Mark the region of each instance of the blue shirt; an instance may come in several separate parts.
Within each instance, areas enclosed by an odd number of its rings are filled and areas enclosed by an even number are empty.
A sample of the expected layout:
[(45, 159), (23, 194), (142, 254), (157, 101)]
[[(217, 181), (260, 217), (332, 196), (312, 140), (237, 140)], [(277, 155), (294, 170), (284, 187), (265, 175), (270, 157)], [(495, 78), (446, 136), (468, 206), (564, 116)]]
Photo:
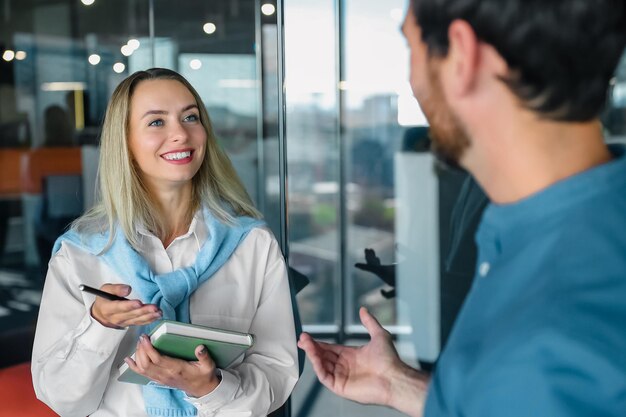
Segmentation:
[(440, 359), (429, 389), (425, 410), (425, 417), (626, 417), (626, 166), (625, 147), (612, 147), (614, 160), (561, 181), (517, 203), (505, 205), (489, 205), (476, 237), (479, 250), (474, 283)]

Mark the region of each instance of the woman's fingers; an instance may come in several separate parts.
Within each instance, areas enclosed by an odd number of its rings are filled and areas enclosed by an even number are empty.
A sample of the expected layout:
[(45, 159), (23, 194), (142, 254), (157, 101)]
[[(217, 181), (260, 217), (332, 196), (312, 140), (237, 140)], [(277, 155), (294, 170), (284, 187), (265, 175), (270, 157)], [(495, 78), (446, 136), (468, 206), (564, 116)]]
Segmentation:
[(132, 325), (145, 325), (151, 323), (156, 320), (160, 319), (162, 315), (161, 311), (155, 308), (143, 308), (126, 313), (119, 314), (115, 316), (114, 320), (119, 323), (119, 325), (124, 327)]
[(106, 283), (99, 288), (103, 291), (117, 295), (122, 297), (126, 297), (130, 294), (132, 289), (131, 286), (124, 284), (114, 284)]
[(198, 364), (204, 371), (208, 372), (212, 372), (215, 368), (215, 363), (209, 353), (207, 348), (203, 345), (196, 346), (195, 354), (198, 360)]
[(142, 325), (150, 323), (158, 319), (162, 316), (162, 313), (156, 305), (143, 305), (137, 300), (130, 301), (109, 301), (108, 304), (118, 304), (116, 305), (107, 305), (106, 308), (101, 308), (101, 313), (107, 321), (113, 323), (118, 326), (125, 327), (131, 325)]
[(152, 345), (149, 336), (143, 334), (139, 337), (135, 354), (135, 361), (139, 367), (141, 369), (145, 372), (150, 370), (154, 372), (157, 368), (166, 367), (168, 358), (168, 357), (160, 354)]

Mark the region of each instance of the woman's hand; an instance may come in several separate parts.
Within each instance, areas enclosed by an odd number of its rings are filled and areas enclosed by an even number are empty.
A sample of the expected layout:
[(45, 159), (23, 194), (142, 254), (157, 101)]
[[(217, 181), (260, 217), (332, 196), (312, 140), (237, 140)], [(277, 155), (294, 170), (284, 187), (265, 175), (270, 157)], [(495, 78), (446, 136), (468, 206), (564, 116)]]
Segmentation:
[(195, 352), (198, 361), (187, 361), (160, 354), (152, 345), (147, 335), (142, 335), (138, 342), (134, 360), (127, 357), (125, 361), (133, 371), (161, 384), (182, 390), (190, 397), (201, 397), (211, 392), (218, 386), (220, 381), (217, 375), (215, 364), (204, 345), (197, 346)]
[[(120, 328), (132, 325), (145, 325), (161, 318), (162, 313), (156, 305), (150, 304), (143, 304), (140, 300), (114, 301), (108, 300), (101, 297), (97, 297), (91, 308), (91, 314), (93, 318), (106, 327), (115, 328)], [(124, 297), (131, 293), (131, 287), (123, 284), (104, 284), (99, 288), (103, 291)]]

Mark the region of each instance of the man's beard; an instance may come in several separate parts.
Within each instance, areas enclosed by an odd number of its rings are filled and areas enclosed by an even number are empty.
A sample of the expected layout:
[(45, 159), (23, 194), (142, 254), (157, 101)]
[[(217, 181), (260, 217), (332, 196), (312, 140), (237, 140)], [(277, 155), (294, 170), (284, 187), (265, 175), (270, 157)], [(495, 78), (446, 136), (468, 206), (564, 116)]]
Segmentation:
[(430, 124), (431, 152), (440, 160), (453, 167), (460, 168), (460, 162), (465, 152), (470, 147), (470, 139), (464, 127), (448, 104), (444, 95), (439, 76), (436, 70), (437, 64), (431, 63), (428, 67), (428, 76), (430, 87), (430, 94), (424, 102), (422, 107), (425, 115)]

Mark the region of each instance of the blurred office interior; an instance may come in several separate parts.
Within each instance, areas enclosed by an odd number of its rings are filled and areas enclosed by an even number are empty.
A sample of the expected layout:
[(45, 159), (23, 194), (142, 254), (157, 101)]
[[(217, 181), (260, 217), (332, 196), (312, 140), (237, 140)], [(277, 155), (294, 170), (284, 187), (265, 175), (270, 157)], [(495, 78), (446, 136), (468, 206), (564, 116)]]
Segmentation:
[[(82, 0), (0, 0), (0, 341), (0, 369), (27, 361), (52, 243), (65, 227), (94, 202), (100, 128), (108, 99), (117, 84), (134, 71), (157, 66), (177, 70), (195, 86), (209, 111), (218, 139), (234, 163), (249, 192), (279, 240), (291, 268), (310, 280), (296, 297), (305, 331), (329, 340), (357, 344), (368, 340), (358, 318), (358, 306), (367, 306), (394, 335), (403, 359), (427, 368), (436, 361), (473, 276), (473, 263), (456, 267), (467, 272), (462, 279), (447, 271), (451, 215), (467, 174), (437, 162), (428, 152), (428, 125), (408, 85), (408, 49), (399, 29), (407, 6), (407, 0)], [(299, 416), (392, 416), (398, 413), (378, 407), (362, 406), (334, 397), (318, 384), (308, 364), (285, 415)], [(626, 141), (626, 56), (614, 77), (603, 121), (608, 141)], [(381, 266), (379, 274), (354, 264)]]

